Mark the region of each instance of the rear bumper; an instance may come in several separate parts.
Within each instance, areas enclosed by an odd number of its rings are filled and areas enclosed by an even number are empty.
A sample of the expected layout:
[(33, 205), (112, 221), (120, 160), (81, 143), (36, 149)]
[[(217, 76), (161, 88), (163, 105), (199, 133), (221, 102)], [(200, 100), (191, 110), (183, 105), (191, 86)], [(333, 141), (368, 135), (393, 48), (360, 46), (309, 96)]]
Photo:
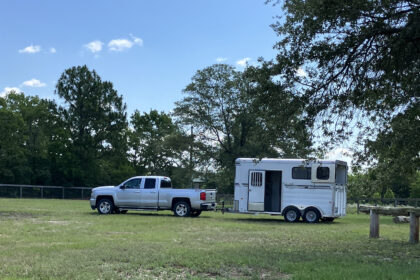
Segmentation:
[(214, 211), (216, 209), (217, 203), (203, 203), (201, 204), (200, 205), (200, 210), (205, 211)]

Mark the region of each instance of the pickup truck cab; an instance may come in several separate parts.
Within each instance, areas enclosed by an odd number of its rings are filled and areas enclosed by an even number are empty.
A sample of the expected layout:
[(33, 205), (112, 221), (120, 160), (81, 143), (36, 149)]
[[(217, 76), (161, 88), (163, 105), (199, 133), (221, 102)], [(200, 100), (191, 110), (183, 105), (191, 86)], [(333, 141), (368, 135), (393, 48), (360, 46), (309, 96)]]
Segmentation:
[(173, 189), (170, 178), (161, 176), (137, 176), (129, 179), (117, 186), (105, 186), (94, 188), (91, 194), (90, 203), (92, 210), (96, 209), (100, 214), (125, 213), (129, 210), (172, 210), (176, 216), (186, 217), (191, 216), (197, 217), (204, 211), (214, 210), (216, 206), (216, 190), (190, 189)]

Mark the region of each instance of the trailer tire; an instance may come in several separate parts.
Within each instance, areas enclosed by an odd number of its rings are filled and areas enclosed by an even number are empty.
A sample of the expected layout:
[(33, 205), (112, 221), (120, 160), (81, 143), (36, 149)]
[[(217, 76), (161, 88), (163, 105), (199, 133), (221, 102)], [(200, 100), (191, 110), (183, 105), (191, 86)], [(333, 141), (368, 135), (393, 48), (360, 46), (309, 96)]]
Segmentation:
[(190, 216), (191, 212), (191, 208), (188, 202), (181, 200), (183, 201), (179, 201), (174, 205), (173, 210), (175, 216), (180, 217), (186, 217)]
[(303, 220), (308, 223), (318, 223), (320, 219), (321, 216), (318, 210), (317, 209), (312, 207), (313, 208), (309, 208), (305, 209), (303, 217)]
[(290, 207), (285, 210), (283, 215), (286, 222), (289, 222), (294, 223), (299, 221), (301, 215), (299, 210), (298, 209), (294, 207)]

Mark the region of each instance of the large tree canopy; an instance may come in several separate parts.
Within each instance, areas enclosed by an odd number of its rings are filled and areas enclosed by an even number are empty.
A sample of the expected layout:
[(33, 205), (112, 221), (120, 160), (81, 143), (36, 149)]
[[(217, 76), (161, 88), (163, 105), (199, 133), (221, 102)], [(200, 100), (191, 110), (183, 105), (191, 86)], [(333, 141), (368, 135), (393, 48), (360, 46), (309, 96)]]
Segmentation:
[[(420, 2), (416, 0), (399, 0), (377, 1), (370, 0), (348, 1), (291, 0), (282, 2), (285, 17), (280, 18), (273, 26), (281, 40), (275, 45), (278, 50), (276, 72), (283, 81), (295, 89), (295, 94), (307, 103), (306, 112), (308, 117), (317, 120), (324, 133), (324, 139), (338, 143), (351, 135), (358, 134), (359, 143), (365, 145), (366, 149), (359, 159), (381, 164), (387, 161), (386, 168), (400, 171), (405, 170), (406, 177), (419, 169), (419, 147), (417, 137), (412, 137), (419, 134), (418, 117), (420, 113), (419, 101), (420, 81)], [(404, 168), (398, 167), (403, 162)]]
[[(113, 87), (111, 82), (103, 81), (95, 71), (91, 71), (85, 66), (77, 66), (65, 70), (58, 81), (55, 93), (65, 100), (64, 117), (71, 136), (71, 144), (70, 149), (72, 153), (71, 162), (69, 166), (71, 180), (77, 185), (91, 185), (102, 181), (106, 182), (111, 178), (117, 178), (124, 179), (131, 171), (127, 166), (127, 131), (126, 106), (122, 98)], [(110, 173), (118, 172), (117, 176), (110, 176)]]
[(267, 67), (250, 67), (244, 72), (235, 71), (231, 66), (223, 64), (217, 64), (199, 71), (193, 76), (192, 81), (184, 90), (185, 95), (184, 99), (176, 103), (175, 114), (184, 124), (193, 125), (196, 134), (202, 142), (206, 143), (206, 148), (214, 161), (216, 168), (226, 171), (227, 184), (232, 185), (235, 159), (239, 157), (304, 157), (310, 152), (311, 141), (308, 132), (311, 126), (302, 119), (302, 108), (293, 101), (291, 94), (279, 84), (271, 79), (271, 73)]

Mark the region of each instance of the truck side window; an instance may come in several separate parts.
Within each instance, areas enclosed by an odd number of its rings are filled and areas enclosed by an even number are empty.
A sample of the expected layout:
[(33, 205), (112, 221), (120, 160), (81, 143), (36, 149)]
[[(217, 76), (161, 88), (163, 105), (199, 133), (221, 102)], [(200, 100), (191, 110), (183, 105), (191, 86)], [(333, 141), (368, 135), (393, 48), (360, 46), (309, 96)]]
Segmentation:
[(167, 180), (163, 179), (162, 181), (161, 179), (161, 184), (160, 188), (172, 188), (172, 185), (170, 180)]
[(133, 179), (128, 181), (124, 184), (126, 189), (138, 189), (140, 188), (141, 180), (142, 179)]
[(144, 189), (154, 189), (156, 184), (156, 179), (152, 178), (148, 178), (145, 180)]
[(317, 169), (317, 179), (324, 180), (328, 180), (329, 178), (330, 172), (329, 167), (323, 167), (319, 166)]
[(301, 166), (299, 167), (293, 167), (292, 170), (292, 178), (295, 179), (311, 179), (311, 168), (309, 167), (305, 167)]

